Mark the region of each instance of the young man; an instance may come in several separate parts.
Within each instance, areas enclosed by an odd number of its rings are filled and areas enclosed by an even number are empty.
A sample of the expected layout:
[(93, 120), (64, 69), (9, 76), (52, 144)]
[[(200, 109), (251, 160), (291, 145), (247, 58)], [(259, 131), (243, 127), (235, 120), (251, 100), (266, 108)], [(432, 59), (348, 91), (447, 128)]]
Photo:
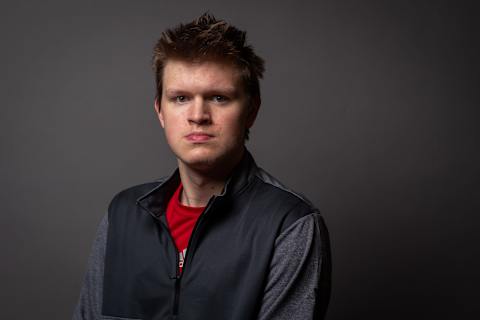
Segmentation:
[(210, 319), (233, 320), (262, 319), (322, 319), (325, 313), (330, 295), (330, 261), (327, 231), (319, 212), (306, 200), (283, 186), (271, 176), (257, 166), (244, 144), (260, 106), (259, 80), (264, 72), (263, 62), (245, 42), (245, 33), (211, 15), (205, 14), (192, 22), (164, 32), (154, 50), (154, 66), (157, 84), (155, 110), (168, 142), (178, 162), (178, 169), (170, 176), (159, 181), (132, 187), (117, 194), (110, 203), (108, 213), (101, 222), (89, 262), (88, 271), (73, 319)]

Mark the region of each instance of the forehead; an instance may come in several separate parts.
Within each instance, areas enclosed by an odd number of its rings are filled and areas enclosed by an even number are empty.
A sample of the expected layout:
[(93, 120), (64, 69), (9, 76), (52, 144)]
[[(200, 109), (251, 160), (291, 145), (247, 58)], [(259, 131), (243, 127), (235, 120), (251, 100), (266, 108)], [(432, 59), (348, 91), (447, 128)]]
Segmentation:
[(163, 90), (176, 90), (180, 89), (195, 90), (225, 89), (238, 91), (241, 86), (241, 73), (238, 67), (233, 64), (228, 62), (208, 60), (204, 61), (189, 61), (173, 59), (167, 61), (164, 68), (163, 75)]

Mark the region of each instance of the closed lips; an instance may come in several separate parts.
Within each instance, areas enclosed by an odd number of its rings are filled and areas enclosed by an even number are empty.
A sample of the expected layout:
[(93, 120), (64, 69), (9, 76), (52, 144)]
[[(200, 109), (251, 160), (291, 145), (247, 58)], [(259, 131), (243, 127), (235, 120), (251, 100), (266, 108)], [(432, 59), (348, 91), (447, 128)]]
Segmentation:
[(197, 132), (195, 133), (191, 133), (186, 136), (188, 139), (193, 140), (206, 140), (212, 138), (210, 137), (214, 137), (212, 135), (205, 133)]

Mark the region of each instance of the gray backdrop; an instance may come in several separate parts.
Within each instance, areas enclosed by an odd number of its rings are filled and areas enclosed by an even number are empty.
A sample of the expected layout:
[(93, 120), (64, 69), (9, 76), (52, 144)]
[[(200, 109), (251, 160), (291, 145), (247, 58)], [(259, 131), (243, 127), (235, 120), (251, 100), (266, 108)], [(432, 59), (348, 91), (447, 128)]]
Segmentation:
[(68, 319), (77, 299), (95, 229), (112, 196), (123, 188), (169, 174), (175, 165), (153, 111), (154, 81), (150, 66), (151, 50), (162, 29), (182, 21), (188, 21), (207, 10), (249, 31), (249, 40), (268, 63), (263, 86), (263, 104), (248, 145), (258, 163), (291, 187), (305, 194), (322, 210), (330, 230), (333, 254), (333, 292), (328, 319), (472, 319), (478, 316), (479, 244), (480, 182), (479, 121), (479, 57), (478, 12), (474, 6), (456, 1), (277, 1), (258, 3), (251, 1), (16, 1), (1, 1), (1, 77), (1, 137), (1, 225), (0, 302), (2, 319)]

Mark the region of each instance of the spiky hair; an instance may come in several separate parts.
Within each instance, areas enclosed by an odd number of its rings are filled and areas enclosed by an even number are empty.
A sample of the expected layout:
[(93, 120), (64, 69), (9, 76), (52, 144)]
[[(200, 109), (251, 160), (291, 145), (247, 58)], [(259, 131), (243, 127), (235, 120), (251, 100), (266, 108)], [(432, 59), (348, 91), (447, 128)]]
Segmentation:
[(260, 98), (260, 94), (259, 79), (263, 78), (264, 66), (264, 60), (254, 53), (252, 46), (246, 44), (246, 32), (240, 30), (223, 20), (217, 20), (214, 16), (207, 12), (187, 24), (180, 24), (174, 28), (164, 31), (154, 48), (153, 57), (153, 67), (156, 79), (156, 95), (158, 100), (162, 97), (163, 74), (164, 68), (168, 59), (181, 59), (189, 61), (200, 61), (210, 59), (216, 59), (226, 61), (234, 64), (240, 71), (243, 82), (246, 92), (250, 99)]

